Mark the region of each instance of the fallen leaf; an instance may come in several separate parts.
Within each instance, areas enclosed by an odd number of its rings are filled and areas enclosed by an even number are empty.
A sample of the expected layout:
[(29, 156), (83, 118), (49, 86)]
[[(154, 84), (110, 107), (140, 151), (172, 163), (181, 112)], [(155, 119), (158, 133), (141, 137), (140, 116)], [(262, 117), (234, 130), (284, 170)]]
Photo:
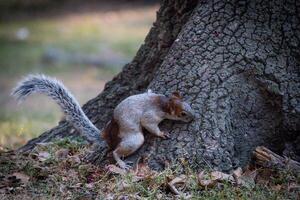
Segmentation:
[(67, 149), (61, 149), (55, 152), (55, 157), (59, 160), (61, 160), (66, 159), (69, 153), (69, 150)]
[(229, 180), (233, 180), (233, 179), (232, 175), (226, 174), (222, 172), (218, 171), (214, 171), (210, 174), (211, 176), (211, 180), (220, 180), (218, 181), (224, 180), (228, 181)]
[(91, 189), (93, 189), (95, 187), (94, 183), (88, 183), (84, 185), (86, 186), (84, 187)]
[(48, 152), (42, 151), (44, 152), (39, 152), (37, 156), (38, 159), (43, 162), (50, 158), (51, 156)]
[(102, 177), (104, 173), (103, 170), (97, 169), (92, 169), (92, 172), (88, 173), (87, 177), (86, 175), (87, 183), (95, 182), (98, 181)]
[(62, 194), (66, 193), (66, 186), (62, 184), (61, 185), (60, 183), (59, 190)]
[(155, 195), (156, 199), (162, 199), (163, 197), (164, 196), (160, 193), (158, 193)]
[(83, 186), (83, 183), (79, 183), (75, 184), (74, 188), (79, 188)]
[(183, 175), (179, 175), (181, 176), (175, 178), (169, 182), (168, 181), (168, 186), (170, 189), (174, 194), (178, 195), (181, 193), (178, 190), (175, 185), (178, 184), (182, 184), (186, 182), (186, 178), (187, 178), (186, 176), (182, 174)]
[(291, 183), (289, 184), (288, 185), (288, 191), (290, 192), (299, 191), (300, 193), (300, 185), (299, 185), (295, 183)]
[(118, 190), (120, 191), (124, 191), (128, 188), (130, 188), (131, 184), (130, 185), (127, 181), (123, 180), (117, 184)]
[(109, 172), (114, 174), (118, 174), (122, 175), (126, 174), (126, 170), (123, 169), (115, 165), (111, 164), (112, 165), (108, 165), (104, 168)]
[(198, 174), (198, 182), (201, 187), (206, 188), (210, 188), (215, 186), (219, 181), (228, 180), (233, 180), (233, 177), (231, 175), (227, 174), (226, 174), (222, 172), (217, 171), (213, 172), (210, 173), (210, 176), (206, 177), (205, 178), (205, 173), (206, 172), (202, 171)]
[(238, 167), (237, 169), (233, 171), (233, 176), (237, 178), (241, 177), (243, 173), (242, 168)]
[(142, 162), (140, 164), (139, 162), (136, 168), (133, 172), (135, 175), (137, 180), (141, 180), (155, 176), (156, 172), (152, 170), (151, 169), (146, 163)]
[(240, 179), (242, 175), (243, 172), (241, 168), (240, 167), (238, 168), (237, 169), (233, 171), (233, 177), (235, 181), (235, 182), (237, 185), (241, 185), (241, 180)]
[(282, 189), (282, 185), (276, 184), (278, 185), (274, 185), (270, 186), (272, 190), (277, 191), (277, 192), (281, 190)]
[(218, 180), (199, 180), (200, 187), (201, 186), (207, 188), (211, 188), (216, 185), (217, 181)]
[(253, 171), (250, 170), (246, 170), (241, 176), (236, 178), (236, 183), (239, 185), (241, 185), (250, 189), (254, 188), (255, 186), (255, 179), (257, 175), (257, 170), (253, 170)]
[(72, 166), (78, 165), (81, 164), (81, 160), (78, 155), (73, 155), (75, 156), (69, 156), (67, 159), (67, 163), (68, 163)]
[(116, 199), (119, 200), (129, 200), (129, 196), (127, 195), (121, 195)]

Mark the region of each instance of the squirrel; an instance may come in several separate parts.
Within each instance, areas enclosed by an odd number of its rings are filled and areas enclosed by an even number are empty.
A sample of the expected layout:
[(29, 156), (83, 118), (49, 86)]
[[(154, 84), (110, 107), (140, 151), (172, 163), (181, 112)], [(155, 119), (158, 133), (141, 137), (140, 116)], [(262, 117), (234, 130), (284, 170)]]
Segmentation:
[(126, 169), (131, 168), (120, 158), (129, 156), (139, 149), (144, 144), (144, 136), (142, 130), (144, 128), (151, 133), (164, 139), (168, 138), (169, 134), (160, 130), (158, 125), (163, 119), (178, 120), (188, 122), (192, 121), (195, 115), (193, 110), (189, 104), (183, 100), (179, 92), (173, 92), (171, 96), (167, 96), (154, 93), (150, 90), (144, 93), (130, 96), (119, 103), (114, 110), (112, 119), (107, 123), (102, 132), (90, 121), (81, 108), (78, 102), (65, 86), (59, 80), (43, 75), (28, 75), (25, 79), (21, 80), (13, 90), (12, 94), (20, 103), (28, 96), (33, 93), (40, 93), (45, 94), (54, 100), (60, 107), (66, 116), (66, 120), (70, 122), (89, 142), (93, 143), (101, 140), (101, 138), (106, 141), (114, 159), (121, 168)]

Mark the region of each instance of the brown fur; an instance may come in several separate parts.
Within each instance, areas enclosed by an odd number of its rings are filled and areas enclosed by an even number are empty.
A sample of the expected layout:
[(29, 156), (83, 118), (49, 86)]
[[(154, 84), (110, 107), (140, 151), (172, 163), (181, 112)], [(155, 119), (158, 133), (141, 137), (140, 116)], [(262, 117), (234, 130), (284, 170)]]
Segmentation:
[(179, 99), (183, 99), (182, 98), (181, 94), (177, 91), (176, 91), (172, 93), (172, 97), (175, 97)]
[(177, 116), (180, 117), (183, 110), (181, 103), (181, 101), (177, 99), (171, 99), (170, 103), (169, 104), (170, 108), (171, 106), (172, 113), (170, 114), (175, 113), (173, 114)]
[(180, 96), (179, 92), (173, 92), (171, 97), (163, 97), (165, 96), (156, 97), (155, 101), (156, 101), (159, 106), (160, 106), (163, 111), (171, 115), (175, 115), (179, 117), (180, 117), (183, 110), (181, 102), (182, 100), (181, 94)]
[(115, 149), (118, 145), (120, 143), (121, 139), (119, 136), (119, 126), (116, 120), (114, 119), (110, 120), (104, 129), (102, 133), (102, 137), (107, 143), (109, 147), (109, 151), (111, 151)]
[(169, 98), (168, 98), (164, 96), (157, 96), (159, 97), (154, 97), (154, 101), (156, 105), (157, 104), (164, 112), (169, 113), (172, 111), (170, 110), (168, 102), (169, 102)]

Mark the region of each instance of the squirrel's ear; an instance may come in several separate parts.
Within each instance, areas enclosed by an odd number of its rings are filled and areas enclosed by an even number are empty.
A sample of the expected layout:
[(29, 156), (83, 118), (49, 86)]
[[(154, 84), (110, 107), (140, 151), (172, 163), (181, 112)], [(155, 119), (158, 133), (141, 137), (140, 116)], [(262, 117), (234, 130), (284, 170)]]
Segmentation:
[(181, 94), (177, 91), (175, 91), (172, 93), (172, 97), (175, 98), (182, 99), (182, 98)]

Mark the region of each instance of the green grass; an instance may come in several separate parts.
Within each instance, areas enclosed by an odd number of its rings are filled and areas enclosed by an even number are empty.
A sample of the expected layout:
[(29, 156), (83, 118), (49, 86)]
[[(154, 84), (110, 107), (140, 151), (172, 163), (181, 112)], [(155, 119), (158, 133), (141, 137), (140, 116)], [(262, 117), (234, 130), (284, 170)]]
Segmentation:
[[(136, 15), (130, 16), (130, 13), (124, 13), (123, 16), (110, 18), (109, 16), (103, 15), (92, 15), (87, 14), (83, 15), (67, 16), (63, 18), (37, 19), (9, 22), (0, 24), (0, 57), (1, 61), (0, 66), (1, 73), (13, 74), (39, 68), (41, 66), (40, 59), (44, 51), (48, 48), (57, 48), (69, 53), (78, 53), (93, 54), (100, 53), (106, 48), (110, 48), (129, 57), (133, 57), (139, 47), (142, 43), (147, 32), (153, 20), (152, 16), (148, 14), (146, 18), (141, 17), (135, 20)], [(27, 28), (30, 34), (27, 40), (23, 41), (17, 39), (15, 35), (19, 28)], [(103, 21), (103, 17), (109, 18)]]
[[(100, 167), (84, 162), (83, 158), (89, 147), (80, 138), (73, 140), (66, 138), (61, 140), (57, 140), (37, 147), (34, 151), (27, 155), (4, 153), (0, 153), (0, 176), (8, 176), (15, 172), (24, 174), (30, 177), (29, 182), (22, 187), (17, 186), (13, 186), (11, 192), (5, 196), (13, 199), (18, 195), (32, 197), (37, 195), (43, 197), (69, 198), (74, 199), (78, 198), (103, 199), (114, 197), (113, 199), (175, 199), (224, 200), (228, 199), (247, 200), (280, 200), (295, 199), (299, 198), (299, 189), (290, 190), (289, 188), (292, 184), (299, 185), (300, 181), (300, 176), (290, 171), (278, 171), (274, 169), (264, 168), (257, 168), (257, 174), (255, 183), (250, 187), (246, 185), (237, 185), (229, 181), (223, 180), (210, 187), (204, 188), (199, 184), (197, 175), (200, 171), (195, 171), (185, 166), (173, 166), (162, 171), (153, 171), (142, 164), (140, 169), (142, 173), (138, 175), (134, 170), (124, 174), (112, 174), (104, 167)], [(186, 178), (182, 186), (176, 185), (180, 194), (176, 196), (170, 190), (167, 183), (177, 177), (184, 174)], [(51, 155), (47, 160), (41, 161), (39, 158), (39, 152), (47, 152)], [(62, 159), (55, 153), (62, 150), (68, 150), (68, 156)], [(205, 170), (206, 179), (210, 179), (209, 174), (210, 170)], [(72, 161), (74, 157), (80, 158), (79, 164)], [(264, 172), (265, 170), (269, 175), (265, 177)], [(13, 191), (21, 191), (17, 193)]]
[(41, 113), (36, 112), (34, 113), (26, 112), (13, 113), (5, 114), (5, 111), (2, 111), (0, 121), (0, 128), (1, 132), (0, 137), (0, 143), (9, 148), (14, 148), (19, 146), (29, 140), (40, 135), (44, 131), (51, 128), (53, 126), (53, 122), (57, 121), (60, 118), (53, 113), (49, 112), (45, 113), (41, 112)]

